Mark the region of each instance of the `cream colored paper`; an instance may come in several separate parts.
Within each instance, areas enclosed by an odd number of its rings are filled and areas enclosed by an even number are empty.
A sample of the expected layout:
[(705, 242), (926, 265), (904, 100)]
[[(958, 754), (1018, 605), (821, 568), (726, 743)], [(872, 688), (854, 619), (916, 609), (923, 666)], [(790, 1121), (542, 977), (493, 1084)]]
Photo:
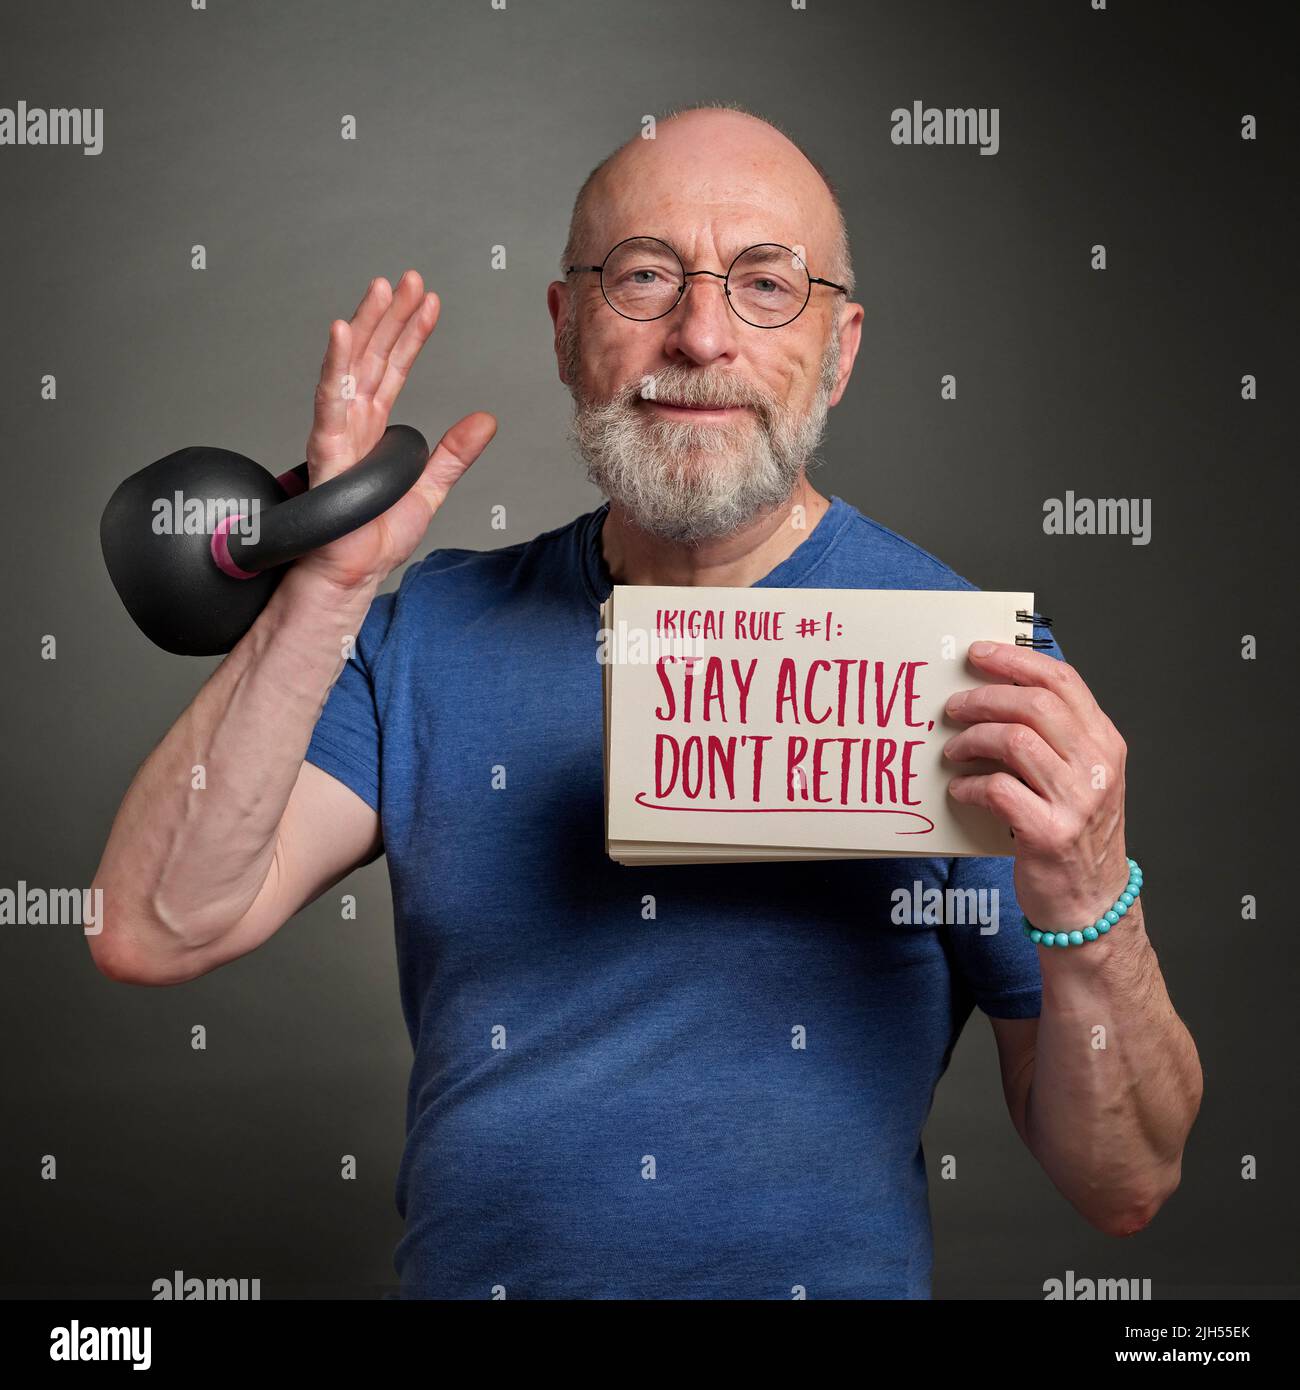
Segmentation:
[[(981, 638), (1006, 642), (1031, 633), (1032, 593), (616, 586), (603, 610), (607, 850), (625, 863), (674, 863), (922, 855), (1011, 855), (1010, 830), (985, 810), (952, 802), (946, 784), (958, 769), (942, 758), (942, 746), (961, 726), (943, 713), (949, 695), (984, 681), (965, 658), (970, 643)], [(705, 635), (702, 619), (674, 634), (662, 614), (712, 614), (719, 631)], [(787, 741), (792, 734), (808, 743), (792, 774)], [(666, 734), (659, 777), (656, 784), (655, 745)], [(787, 698), (777, 719), (778, 689), (797, 697), (795, 709)], [(768, 623), (766, 640), (748, 635)], [(987, 770), (991, 764), (975, 763), (961, 771)], [(689, 664), (691, 709), (685, 708)]]

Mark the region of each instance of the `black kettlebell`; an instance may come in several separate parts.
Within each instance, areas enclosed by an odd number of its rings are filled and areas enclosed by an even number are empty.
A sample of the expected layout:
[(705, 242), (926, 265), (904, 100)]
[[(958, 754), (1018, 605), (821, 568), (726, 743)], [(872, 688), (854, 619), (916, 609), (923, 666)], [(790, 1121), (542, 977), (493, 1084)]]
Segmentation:
[(419, 479), (429, 456), (425, 438), (411, 426), (391, 425), (371, 452), (342, 474), (310, 489), (306, 463), (276, 477), (251, 459), (228, 450), (198, 446), (181, 449), (136, 472), (119, 485), (104, 510), (100, 527), (101, 546), (109, 575), (130, 616), (149, 639), (167, 651), (184, 655), (214, 655), (228, 652), (250, 628), (270, 598), (289, 561), (364, 526), (398, 501)]

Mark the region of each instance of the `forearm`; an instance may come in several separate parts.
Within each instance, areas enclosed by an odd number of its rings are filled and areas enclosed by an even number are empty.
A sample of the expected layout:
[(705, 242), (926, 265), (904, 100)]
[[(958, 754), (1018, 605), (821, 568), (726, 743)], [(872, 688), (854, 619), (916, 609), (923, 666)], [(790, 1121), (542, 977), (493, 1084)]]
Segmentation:
[[(273, 863), (278, 828), (323, 704), (345, 661), (345, 640), (358, 632), (376, 588), (342, 591), (316, 579), (304, 580), (291, 568), (252, 628), (222, 663), (137, 772), (115, 819), (95, 881), (104, 891), (106, 935), (129, 930), (136, 950), (153, 938), (160, 948), (192, 948), (209, 943), (241, 918), (257, 898)], [(105, 951), (121, 948), (111, 940), (98, 944)]]
[(1107, 937), (1082, 947), (1040, 949), (1042, 1005), (1025, 1113), (1026, 1143), (1058, 1188), (1091, 1222), (1118, 1235), (1141, 1228), (1178, 1184), (1183, 1147), (1201, 1100), (1201, 1071), (1193, 1040), (1172, 1007), (1145, 928), (1140, 898)]

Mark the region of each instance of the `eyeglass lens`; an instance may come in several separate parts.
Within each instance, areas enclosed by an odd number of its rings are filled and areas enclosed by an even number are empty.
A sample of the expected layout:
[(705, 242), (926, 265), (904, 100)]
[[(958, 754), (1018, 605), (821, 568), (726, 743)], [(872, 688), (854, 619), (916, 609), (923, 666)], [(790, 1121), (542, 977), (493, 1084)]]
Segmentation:
[[(796, 317), (810, 298), (810, 282), (806, 266), (796, 252), (773, 243), (750, 247), (732, 265), (726, 279), (733, 309), (746, 321), (760, 327), (777, 327)], [(602, 288), (612, 308), (632, 319), (647, 320), (661, 317), (672, 309), (684, 291), (685, 273), (680, 259), (668, 244), (653, 238), (633, 238), (614, 248), (603, 267)]]

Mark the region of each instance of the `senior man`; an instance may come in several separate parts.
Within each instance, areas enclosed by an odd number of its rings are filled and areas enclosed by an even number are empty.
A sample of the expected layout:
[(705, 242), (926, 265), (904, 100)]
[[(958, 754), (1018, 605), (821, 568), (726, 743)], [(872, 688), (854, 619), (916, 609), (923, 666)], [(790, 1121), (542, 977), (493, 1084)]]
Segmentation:
[[(186, 981), (249, 952), (353, 868), (386, 853), (392, 883), (402, 1004), (414, 1051), (397, 1200), (406, 1225), (396, 1256), (403, 1297), (928, 1297), (932, 1258), (922, 1127), (960, 1031), (976, 1006), (991, 1020), (1011, 1122), (1061, 1192), (1096, 1228), (1118, 1235), (1141, 1229), (1175, 1188), (1202, 1086), (1195, 1046), (1169, 1002), (1138, 899), (1087, 947), (1047, 950), (1021, 932), (1019, 910), (1043, 930), (1089, 927), (1128, 886), (1122, 738), (1061, 654), (976, 643), (970, 661), (992, 681), (954, 703), (952, 796), (984, 806), (1015, 829), (1012, 857), (624, 868), (604, 856), (598, 607), (613, 583), (964, 589), (974, 586), (920, 548), (811, 486), (806, 469), (852, 370), (862, 330), (841, 209), (823, 173), (776, 127), (740, 109), (690, 108), (615, 151), (580, 190), (560, 277), (548, 289), (560, 376), (574, 397), (574, 438), (606, 505), (532, 541), (485, 553), (440, 548), (406, 571), (396, 594), (376, 595), (497, 427), (479, 411), (445, 433), (415, 491), (374, 523), (302, 560), (137, 774), (114, 824), (99, 872), (107, 924), (90, 949), (111, 978), (157, 984)], [(440, 306), (414, 271), (372, 282), (351, 321), (332, 324), (307, 451), (314, 485), (350, 466), (376, 442)], [(894, 920), (893, 893), (920, 888), (1000, 890), (1000, 927)], [(1002, 771), (960, 776), (971, 758), (994, 758)], [(207, 767), (206, 791), (189, 790), (193, 764)]]

